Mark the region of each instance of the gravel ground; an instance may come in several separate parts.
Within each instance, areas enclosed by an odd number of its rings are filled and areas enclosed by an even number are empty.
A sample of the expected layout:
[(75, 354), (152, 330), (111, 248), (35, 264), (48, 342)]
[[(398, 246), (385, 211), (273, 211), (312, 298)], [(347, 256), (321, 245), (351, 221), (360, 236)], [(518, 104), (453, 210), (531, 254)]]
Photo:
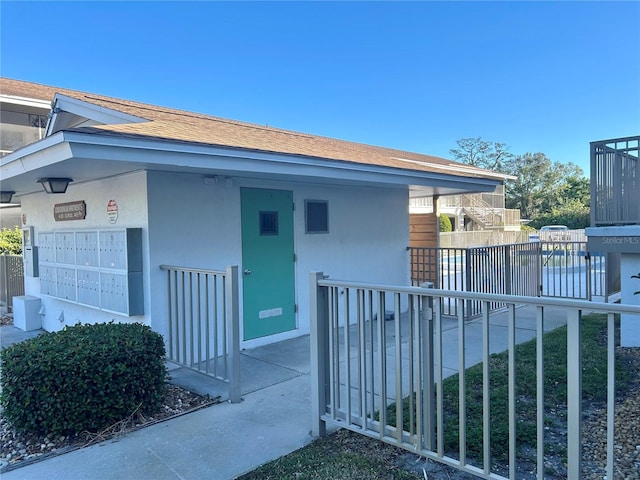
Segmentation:
[[(8, 422), (0, 410), (0, 473), (13, 469), (25, 464), (44, 459), (50, 456), (64, 453), (123, 435), (127, 432), (141, 428), (187, 413), (219, 403), (219, 397), (202, 396), (167, 382), (162, 406), (158, 413), (150, 416), (144, 416), (138, 413), (100, 432), (86, 432), (73, 436), (58, 436), (54, 437), (22, 434), (16, 431)], [(11, 315), (0, 315), (0, 325), (9, 325), (13, 324)]]
[[(640, 480), (640, 348), (621, 348), (618, 352), (622, 357), (626, 367), (636, 372), (633, 383), (627, 391), (617, 399), (615, 410), (615, 433), (614, 437), (615, 479)], [(583, 471), (585, 479), (589, 480), (602, 479), (606, 472), (606, 440), (607, 418), (605, 406), (598, 406), (587, 413), (583, 428), (583, 454), (584, 464)]]
[(54, 437), (20, 434), (11, 426), (0, 412), (0, 473), (21, 465), (25, 462), (31, 462), (43, 459), (49, 456), (68, 452), (123, 435), (128, 432), (171, 418), (219, 403), (219, 398), (199, 395), (174, 385), (167, 384), (162, 407), (158, 413), (146, 417), (139, 414), (135, 414), (124, 420), (99, 432), (86, 432), (73, 436), (58, 436)]

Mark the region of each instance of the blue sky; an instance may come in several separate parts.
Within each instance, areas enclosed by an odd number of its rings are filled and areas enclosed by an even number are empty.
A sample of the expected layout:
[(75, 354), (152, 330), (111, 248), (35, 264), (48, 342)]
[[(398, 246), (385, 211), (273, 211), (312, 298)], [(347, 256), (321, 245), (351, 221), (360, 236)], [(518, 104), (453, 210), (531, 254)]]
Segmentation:
[(588, 175), (589, 141), (640, 134), (640, 2), (146, 2), (18, 2), (0, 1), (0, 72), (2, 76), (140, 101), (298, 131), (446, 157), (458, 138), (475, 137), (509, 144), (512, 153), (543, 152), (553, 160), (578, 163)]

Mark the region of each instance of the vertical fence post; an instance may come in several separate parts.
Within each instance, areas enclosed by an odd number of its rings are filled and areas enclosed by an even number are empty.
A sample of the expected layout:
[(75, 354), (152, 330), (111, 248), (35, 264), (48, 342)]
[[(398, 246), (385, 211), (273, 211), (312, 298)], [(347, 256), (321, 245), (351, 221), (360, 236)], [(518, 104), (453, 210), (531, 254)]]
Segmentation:
[[(464, 291), (473, 292), (475, 287), (472, 282), (473, 281), (472, 272), (472, 268), (474, 271), (477, 265), (472, 265), (472, 252), (470, 248), (463, 249), (465, 258), (464, 271), (464, 285), (462, 289)], [(472, 300), (468, 300), (465, 302), (455, 302), (458, 308), (465, 310), (462, 312), (463, 316), (471, 315), (472, 311)]]
[(226, 317), (228, 337), (228, 341), (229, 369), (227, 376), (229, 380), (229, 398), (232, 403), (239, 403), (241, 400), (240, 367), (240, 345), (239, 322), (238, 274), (238, 265), (227, 267), (226, 272), (226, 302), (227, 308)]
[(168, 307), (167, 311), (168, 329), (168, 359), (173, 360), (174, 358), (173, 353), (174, 349), (173, 345), (174, 341), (173, 336), (172, 306), (171, 274), (172, 274), (171, 269), (167, 269), (167, 293)]
[(3, 253), (0, 256), (1, 271), (0, 273), (1, 277), (0, 277), (2, 288), (0, 299), (0, 302), (5, 302), (8, 310), (9, 304), (9, 293), (8, 270), (8, 258), (7, 254)]
[(581, 479), (582, 447), (581, 443), (582, 423), (582, 376), (581, 319), (581, 311), (572, 308), (567, 315), (567, 441), (568, 479)]
[(539, 241), (535, 243), (535, 250), (536, 268), (537, 288), (537, 292), (536, 296), (543, 296), (543, 270), (542, 247), (542, 243), (543, 242)]
[(512, 294), (512, 282), (513, 278), (512, 263), (512, 245), (504, 245), (504, 282), (505, 294), (509, 295)]
[[(420, 327), (419, 331), (421, 347), (420, 349), (421, 355), (417, 356), (421, 364), (418, 371), (422, 371), (422, 387), (423, 391), (422, 400), (422, 413), (421, 420), (424, 422), (422, 430), (424, 436), (425, 446), (427, 450), (434, 450), (436, 443), (436, 419), (435, 415), (436, 407), (435, 377), (434, 362), (434, 339), (433, 305), (434, 297), (425, 295), (421, 297)], [(424, 282), (420, 286), (426, 289), (433, 288), (433, 282)]]
[(592, 270), (591, 257), (590, 253), (587, 249), (587, 244), (585, 243), (581, 245), (584, 246), (585, 254), (585, 264), (586, 286), (586, 299), (591, 301), (593, 297), (592, 274)]
[(311, 361), (311, 395), (312, 417), (312, 436), (326, 436), (326, 423), (321, 417), (326, 413), (327, 397), (327, 372), (329, 359), (328, 354), (328, 327), (327, 288), (318, 286), (318, 282), (325, 277), (322, 272), (311, 272), (310, 277), (310, 339)]

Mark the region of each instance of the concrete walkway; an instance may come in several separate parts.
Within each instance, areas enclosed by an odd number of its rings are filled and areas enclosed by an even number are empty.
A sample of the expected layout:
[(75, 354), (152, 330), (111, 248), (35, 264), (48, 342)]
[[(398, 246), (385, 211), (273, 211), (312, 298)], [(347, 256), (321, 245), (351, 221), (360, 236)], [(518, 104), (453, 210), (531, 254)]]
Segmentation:
[[(252, 470), (258, 466), (311, 443), (310, 373), (309, 336), (303, 337), (245, 351), (241, 357), (241, 370), (243, 401), (238, 404), (222, 403), (132, 432), (120, 438), (23, 466), (1, 474), (1, 480), (120, 480), (124, 479), (175, 480), (230, 479)], [(225, 385), (182, 368), (170, 367), (172, 381), (202, 393), (227, 397)], [(535, 319), (530, 315), (518, 315), (517, 341), (520, 342), (535, 337)], [(498, 351), (504, 339), (505, 320), (498, 316), (491, 321), (492, 343)], [(547, 326), (552, 329), (564, 323), (564, 312), (546, 312)], [(450, 352), (442, 362), (447, 374), (455, 374), (457, 367), (457, 353)], [(481, 345), (474, 341), (481, 327), (480, 322), (470, 322), (466, 328), (470, 347)], [(455, 344), (456, 326), (454, 322), (446, 326), (445, 341)], [(2, 344), (5, 345), (5, 335), (14, 334), (7, 329), (15, 327), (2, 327)]]
[[(237, 405), (225, 402), (129, 433), (123, 437), (26, 465), (0, 474), (2, 480), (25, 479), (69, 480), (174, 479), (186, 480), (207, 479), (231, 479), (301, 447), (314, 440), (311, 435), (309, 335), (243, 352), (241, 360), (241, 372), (243, 401)], [(198, 392), (228, 398), (226, 385), (208, 377), (170, 364), (168, 368), (173, 382)], [(37, 335), (40, 332), (22, 332), (12, 327), (1, 327), (2, 346)]]

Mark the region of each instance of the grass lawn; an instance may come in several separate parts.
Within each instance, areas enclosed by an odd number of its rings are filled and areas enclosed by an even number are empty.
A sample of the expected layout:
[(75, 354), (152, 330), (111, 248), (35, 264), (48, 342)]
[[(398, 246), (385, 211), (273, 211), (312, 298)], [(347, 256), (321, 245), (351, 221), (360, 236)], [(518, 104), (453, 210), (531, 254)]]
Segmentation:
[[(546, 426), (563, 428), (566, 420), (567, 382), (567, 327), (561, 327), (544, 335), (545, 398)], [(532, 340), (516, 346), (516, 437), (518, 445), (536, 448), (536, 341)], [(582, 326), (583, 364), (583, 398), (590, 403), (606, 402), (607, 351), (606, 346), (606, 315), (591, 315), (584, 317)], [(491, 442), (493, 458), (499, 462), (506, 462), (508, 455), (508, 419), (509, 409), (508, 386), (508, 352), (491, 355), (489, 360), (490, 382)], [(466, 445), (468, 457), (478, 460), (482, 459), (482, 363), (466, 370), (466, 382), (467, 432)], [(445, 451), (456, 451), (459, 443), (458, 414), (459, 401), (458, 386), (458, 374), (443, 381), (444, 429)], [(626, 387), (632, 373), (618, 364), (616, 370), (616, 384), (619, 389)], [(547, 445), (547, 449), (554, 448), (564, 452), (563, 445)]]
[[(255, 479), (390, 479), (423, 478), (423, 476), (403, 469), (398, 462), (400, 451), (381, 442), (346, 432), (340, 432), (320, 439), (301, 449), (267, 464), (240, 478), (244, 480)], [(566, 326), (544, 334), (545, 385), (545, 416), (547, 425), (551, 428), (558, 427), (566, 418), (567, 373), (566, 368)], [(519, 447), (536, 447), (536, 344), (533, 340), (516, 346), (517, 439)], [(606, 401), (606, 315), (590, 315), (583, 319), (582, 337), (583, 347), (583, 398), (592, 404)], [(508, 386), (507, 381), (508, 353), (504, 352), (490, 356), (491, 410), (491, 442), (494, 461), (504, 464), (508, 455)], [(482, 363), (466, 370), (467, 439), (468, 458), (480, 460), (482, 456)], [(444, 442), (446, 452), (454, 457), (458, 446), (458, 374), (443, 381), (443, 403), (445, 407)], [(633, 373), (617, 364), (616, 383), (618, 389), (625, 389)], [(395, 424), (395, 404), (388, 407), (389, 424)], [(565, 446), (554, 444), (547, 447), (556, 449), (553, 453), (563, 456)], [(403, 417), (408, 422), (409, 399), (403, 404), (406, 411)]]
[(305, 447), (264, 465), (253, 471), (237, 479), (240, 480), (274, 480), (291, 479), (308, 480), (312, 479), (369, 480), (387, 479), (392, 480), (403, 480), (423, 478), (400, 467), (397, 460), (404, 452), (387, 444), (344, 430), (340, 431), (319, 439)]

